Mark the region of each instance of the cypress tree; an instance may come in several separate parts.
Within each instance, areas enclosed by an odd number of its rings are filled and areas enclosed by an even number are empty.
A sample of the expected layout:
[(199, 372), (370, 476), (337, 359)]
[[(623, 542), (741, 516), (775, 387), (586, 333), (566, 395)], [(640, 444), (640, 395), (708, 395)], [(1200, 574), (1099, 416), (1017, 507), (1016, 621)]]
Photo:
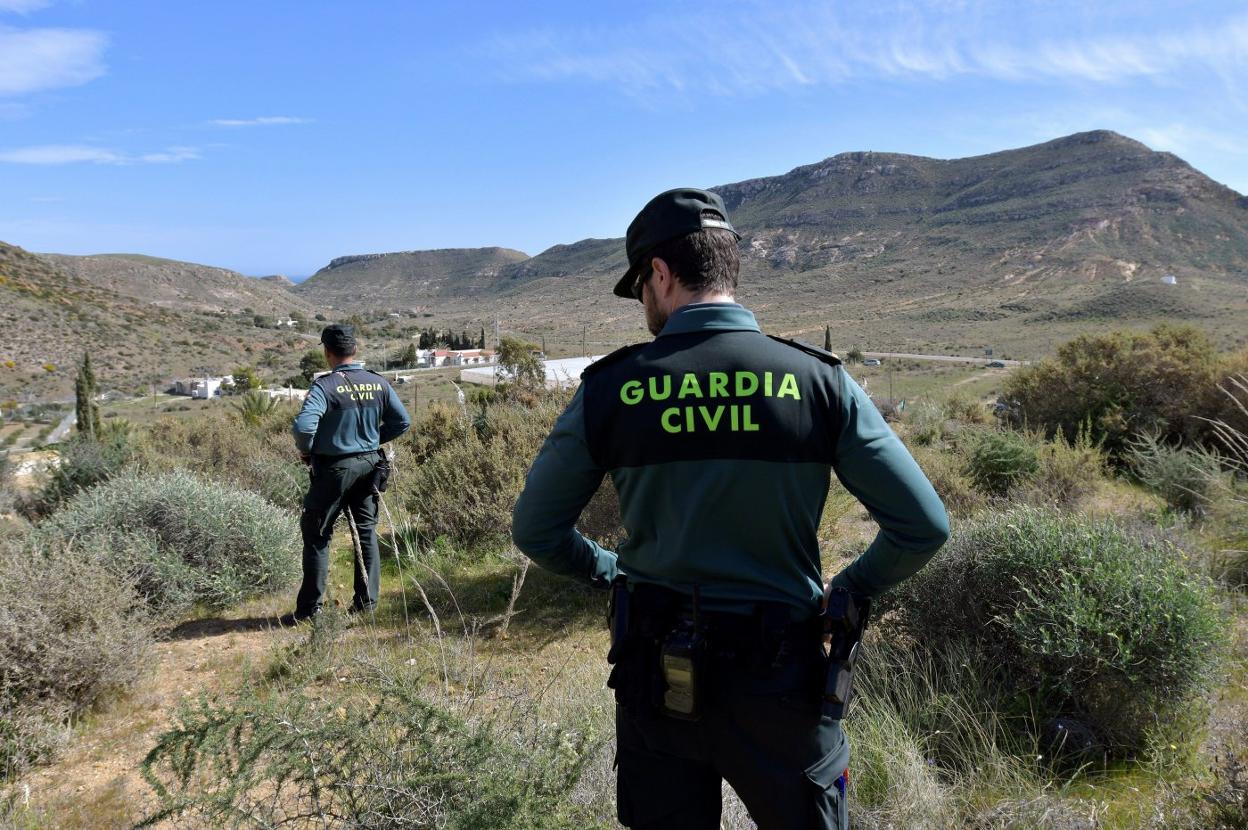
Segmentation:
[(78, 431), (92, 439), (98, 439), (102, 432), (101, 418), (98, 404), (94, 401), (98, 392), (97, 384), (88, 353), (85, 353), (75, 381), (75, 397), (77, 424)]
[(825, 325), (824, 350), (830, 352), (832, 351), (832, 345), (830, 327), (829, 325)]

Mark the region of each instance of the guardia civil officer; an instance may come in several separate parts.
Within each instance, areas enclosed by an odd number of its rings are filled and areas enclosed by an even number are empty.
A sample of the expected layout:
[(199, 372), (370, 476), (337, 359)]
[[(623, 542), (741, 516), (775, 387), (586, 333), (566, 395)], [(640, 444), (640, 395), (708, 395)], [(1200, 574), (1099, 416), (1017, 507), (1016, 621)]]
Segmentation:
[[(739, 266), (737, 235), (719, 195), (690, 188), (661, 193), (645, 206), (626, 231), (627, 269), (614, 294), (641, 300), (653, 341), (619, 350), (593, 364), (536, 458), (513, 514), (513, 540), (532, 560), (553, 571), (616, 590), (610, 685), (617, 696), (618, 817), (630, 828), (719, 828), (721, 779), (730, 782), (762, 830), (847, 827), (846, 787), (849, 750), (841, 725), (821, 710), (825, 663), (818, 616), (823, 587), (817, 529), (833, 471), (881, 527), (873, 543), (831, 582), (861, 597), (876, 595), (913, 575), (948, 538), (947, 515), (932, 486), (868, 398), (830, 352), (762, 334), (751, 312), (734, 302)], [(574, 524), (606, 473), (614, 481), (627, 538), (614, 553), (579, 535)]]
[(311, 473), (311, 484), (304, 500), (301, 524), (303, 543), (303, 581), (297, 597), (295, 611), (280, 618), (284, 626), (315, 616), (321, 609), (329, 565), (329, 548), (336, 519), (342, 510), (349, 510), (357, 527), (366, 570), (362, 571), (358, 559), (355, 564), (354, 593), (350, 612), (373, 610), (379, 594), (380, 561), (376, 531), (378, 504), (375, 477), (385, 458), (379, 446), (400, 436), (410, 427), (410, 419), (395, 391), (384, 378), (363, 368), (363, 364), (352, 360), (358, 349), (353, 327), (334, 324), (322, 330), (321, 341), (330, 372), (314, 380), (292, 427), (296, 446)]

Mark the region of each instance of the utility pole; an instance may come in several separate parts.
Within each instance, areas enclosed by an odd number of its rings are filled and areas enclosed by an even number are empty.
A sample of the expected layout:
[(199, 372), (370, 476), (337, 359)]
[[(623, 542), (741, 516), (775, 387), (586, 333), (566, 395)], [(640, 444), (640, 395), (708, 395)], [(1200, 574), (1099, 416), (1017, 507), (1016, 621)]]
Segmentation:
[(586, 340), (587, 334), (587, 322), (583, 321), (582, 324), (582, 357), (587, 357), (588, 356)]

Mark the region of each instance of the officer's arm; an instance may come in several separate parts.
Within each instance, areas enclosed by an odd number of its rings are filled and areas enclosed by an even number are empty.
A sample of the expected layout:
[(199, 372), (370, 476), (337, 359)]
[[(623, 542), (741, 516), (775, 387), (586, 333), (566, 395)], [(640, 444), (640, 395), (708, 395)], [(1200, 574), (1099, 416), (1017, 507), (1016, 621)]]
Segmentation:
[(388, 393), (382, 415), (382, 420), (379, 432), (379, 439), (381, 443), (386, 443), (398, 437), (407, 431), (410, 426), (410, 418), (393, 386), (388, 388)]
[(512, 538), (517, 547), (540, 566), (557, 573), (588, 581), (598, 587), (607, 587), (616, 574), (616, 555), (582, 536), (574, 527), (577, 519), (600, 485), (606, 472), (592, 461), (586, 441), (581, 390), (579, 388), (572, 401), (556, 422), (534, 462), (513, 512)]
[(843, 427), (838, 440), (834, 467), (841, 482), (867, 509), (881, 529), (868, 549), (832, 580), (834, 585), (869, 595), (876, 595), (901, 582), (919, 570), (949, 538), (948, 518), (938, 495), (902, 442), (893, 432), (865, 393), (843, 369), (838, 368)]
[(311, 452), (317, 430), (320, 420), (327, 408), (327, 402), (323, 391), (319, 385), (313, 385), (308, 391), (300, 411), (294, 420), (292, 430), (296, 446), (299, 452), (306, 455)]

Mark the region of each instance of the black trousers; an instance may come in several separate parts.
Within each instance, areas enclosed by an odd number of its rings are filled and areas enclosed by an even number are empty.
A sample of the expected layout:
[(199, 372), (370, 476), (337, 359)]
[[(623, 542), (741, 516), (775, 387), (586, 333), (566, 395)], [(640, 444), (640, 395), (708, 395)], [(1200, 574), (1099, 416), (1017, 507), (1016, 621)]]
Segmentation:
[[(846, 796), (848, 748), (839, 722), (822, 716), (818, 695), (824, 667), (821, 645), (814, 639), (765, 666), (740, 654), (711, 654), (706, 663), (705, 706), (698, 722), (673, 719), (625, 691), (617, 708), (617, 801), (619, 822), (634, 830), (718, 830), (721, 816), (721, 781), (726, 780), (739, 795), (760, 830), (844, 830), (849, 827)], [(617, 687), (654, 681), (650, 669), (659, 660), (657, 643), (645, 643), (618, 666), (612, 682)]]
[(301, 524), (303, 543), (303, 581), (296, 600), (296, 616), (309, 616), (319, 610), (323, 602), (328, 572), (330, 547), (335, 521), (344, 509), (349, 510), (358, 529), (364, 562), (363, 571), (358, 558), (354, 558), (354, 593), (352, 606), (358, 609), (372, 608), (377, 600), (380, 584), (380, 559), (376, 530), (378, 514), (378, 496), (372, 489), (371, 479), (374, 466), (382, 457), (380, 451), (341, 458), (313, 457), (311, 486), (304, 500)]

